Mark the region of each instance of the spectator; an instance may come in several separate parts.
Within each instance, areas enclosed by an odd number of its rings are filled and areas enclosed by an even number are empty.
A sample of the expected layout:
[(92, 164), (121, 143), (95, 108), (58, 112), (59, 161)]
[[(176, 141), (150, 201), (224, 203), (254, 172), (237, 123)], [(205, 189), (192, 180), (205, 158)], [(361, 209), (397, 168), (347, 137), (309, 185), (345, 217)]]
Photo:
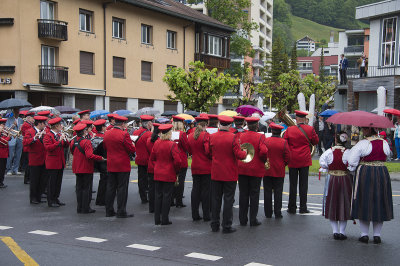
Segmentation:
[(346, 72), (348, 67), (348, 62), (347, 58), (344, 57), (344, 53), (343, 55), (342, 53), (340, 63), (339, 63), (340, 81), (340, 85), (346, 85), (347, 83), (347, 76)]
[(321, 116), (319, 116), (319, 120), (318, 118), (315, 123), (315, 127), (314, 127), (316, 132), (317, 132), (319, 139), (318, 146), (317, 144), (318, 149), (318, 153), (320, 157), (321, 156), (323, 152), (322, 148), (323, 146), (323, 142), (324, 124), (323, 117)]
[(368, 57), (367, 59), (365, 55), (364, 55), (357, 60), (357, 64), (359, 68), (360, 72), (360, 78), (365, 77), (367, 77), (368, 61)]
[(396, 150), (397, 156), (396, 161), (400, 159), (400, 126), (398, 122), (399, 121), (395, 122), (395, 130), (394, 137)]
[[(23, 147), (22, 144), (22, 136), (17, 136), (19, 137), (12, 137), (10, 141), (9, 142), (9, 156), (7, 160), (7, 164), (6, 169), (7, 175), (15, 174), (20, 174), (22, 173), (18, 171)], [(19, 110), (17, 109), (13, 109), (13, 115), (7, 119), (6, 126), (7, 127), (12, 129), (13, 130), (20, 131), (21, 127), (24, 122), (19, 116)]]
[(326, 150), (332, 147), (333, 142), (334, 144), (335, 129), (332, 123), (326, 122), (324, 124), (323, 134), (323, 138), (324, 148)]

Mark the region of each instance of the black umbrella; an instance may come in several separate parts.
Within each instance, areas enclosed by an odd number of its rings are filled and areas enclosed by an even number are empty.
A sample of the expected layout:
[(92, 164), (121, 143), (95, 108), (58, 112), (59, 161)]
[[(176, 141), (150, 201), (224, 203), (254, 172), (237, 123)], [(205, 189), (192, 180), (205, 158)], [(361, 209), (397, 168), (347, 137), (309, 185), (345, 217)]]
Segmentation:
[(179, 113), (175, 111), (166, 111), (160, 115), (165, 116), (171, 116), (176, 115)]
[(137, 116), (132, 113), (131, 114), (123, 115), (128, 118), (129, 121), (136, 120), (134, 121), (139, 121), (140, 119), (141, 118)]
[(189, 111), (191, 110), (187, 111), (186, 110), (185, 114), (188, 114), (194, 117), (200, 116), (199, 115), (200, 113), (196, 111)]
[(75, 108), (67, 106), (55, 106), (54, 108), (60, 112), (62, 114), (71, 114), (81, 111), (80, 109)]
[(12, 109), (33, 106), (28, 101), (20, 99), (12, 98), (10, 99), (5, 100), (1, 102), (0, 103), (0, 109)]

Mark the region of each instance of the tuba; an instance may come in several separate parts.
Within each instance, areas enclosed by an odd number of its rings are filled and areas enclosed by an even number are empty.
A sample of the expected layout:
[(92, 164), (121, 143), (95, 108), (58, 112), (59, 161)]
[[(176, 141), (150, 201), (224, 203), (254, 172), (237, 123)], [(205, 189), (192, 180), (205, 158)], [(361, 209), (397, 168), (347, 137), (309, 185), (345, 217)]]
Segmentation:
[(240, 146), (242, 150), (246, 149), (247, 151), (247, 153), (246, 158), (241, 160), (244, 163), (248, 163), (252, 161), (254, 157), (255, 151), (255, 150), (252, 144), (248, 143), (244, 143), (240, 145)]
[[(296, 125), (296, 121), (290, 117), (287, 111), (286, 106), (277, 113), (277, 116), (279, 119), (281, 121), (289, 127), (291, 126), (295, 126)], [(315, 146), (310, 144), (310, 148), (311, 158), (315, 153), (316, 149)], [(282, 138), (287, 130), (282, 130), (281, 135)]]

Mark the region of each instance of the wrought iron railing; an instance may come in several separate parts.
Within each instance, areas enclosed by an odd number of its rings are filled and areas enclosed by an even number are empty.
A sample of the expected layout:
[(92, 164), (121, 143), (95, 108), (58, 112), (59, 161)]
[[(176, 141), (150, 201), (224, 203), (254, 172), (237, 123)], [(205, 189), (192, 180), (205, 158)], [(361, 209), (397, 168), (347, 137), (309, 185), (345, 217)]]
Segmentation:
[[(380, 77), (391, 76), (400, 75), (400, 66), (369, 66), (365, 68), (366, 72), (361, 78), (370, 77)], [(360, 68), (349, 68), (345, 71), (348, 79), (353, 79), (360, 78)]]
[(39, 65), (39, 83), (42, 84), (65, 85), (69, 84), (68, 83), (68, 67), (59, 66)]
[(46, 38), (59, 40), (64, 41), (68, 40), (67, 22), (55, 20), (42, 19), (38, 19), (38, 37), (41, 38)]

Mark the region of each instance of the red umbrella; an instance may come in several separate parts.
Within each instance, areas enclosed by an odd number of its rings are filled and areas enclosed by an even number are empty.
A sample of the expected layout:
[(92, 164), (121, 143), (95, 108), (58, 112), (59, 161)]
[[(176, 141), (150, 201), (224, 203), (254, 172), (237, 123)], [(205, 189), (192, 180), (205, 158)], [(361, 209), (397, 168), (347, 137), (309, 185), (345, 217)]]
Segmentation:
[(394, 109), (386, 109), (382, 112), (389, 114), (396, 115), (396, 116), (400, 116), (400, 110)]
[(254, 113), (256, 112), (263, 116), (264, 114), (260, 109), (254, 106), (250, 105), (242, 105), (242, 106), (237, 107), (235, 111), (240, 114), (244, 116), (250, 116)]
[(385, 128), (390, 128), (394, 127), (393, 123), (389, 119), (385, 117), (363, 111), (354, 111), (350, 112), (337, 113), (333, 115), (326, 121), (336, 124), (350, 125), (362, 127)]

